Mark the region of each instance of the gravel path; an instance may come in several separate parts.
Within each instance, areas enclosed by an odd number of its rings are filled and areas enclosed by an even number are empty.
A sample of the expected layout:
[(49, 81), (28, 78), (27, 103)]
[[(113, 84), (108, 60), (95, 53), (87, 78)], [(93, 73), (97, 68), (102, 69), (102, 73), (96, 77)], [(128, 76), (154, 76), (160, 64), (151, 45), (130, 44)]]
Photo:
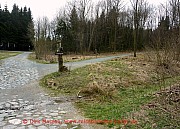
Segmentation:
[[(40, 64), (31, 61), (27, 59), (29, 52), (24, 53), (17, 56), (2, 60), (0, 60), (0, 120), (0, 129), (68, 129), (75, 129), (80, 127), (85, 129), (102, 128), (97, 126), (95, 127), (91, 124), (86, 123), (80, 124), (81, 122), (77, 120), (84, 120), (77, 109), (75, 109), (72, 103), (75, 98), (71, 98), (63, 96), (55, 97), (43, 88), (39, 86), (38, 81), (40, 79), (45, 75), (53, 72), (57, 71), (58, 67), (57, 64)], [(84, 66), (90, 64), (99, 62), (111, 59), (120, 56), (113, 56), (109, 57), (95, 59), (87, 60), (76, 62), (65, 63), (66, 66), (72, 70), (73, 69)], [(124, 54), (120, 57), (131, 55), (129, 54)], [(76, 120), (76, 122), (72, 122), (72, 120)]]

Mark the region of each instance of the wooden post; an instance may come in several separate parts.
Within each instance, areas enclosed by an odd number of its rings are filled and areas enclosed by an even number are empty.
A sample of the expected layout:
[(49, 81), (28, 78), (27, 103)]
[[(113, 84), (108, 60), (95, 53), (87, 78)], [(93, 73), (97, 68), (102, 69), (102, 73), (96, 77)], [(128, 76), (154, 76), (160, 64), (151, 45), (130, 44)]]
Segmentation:
[(63, 57), (62, 59), (63, 52), (63, 48), (61, 47), (61, 43), (60, 41), (58, 45), (57, 43), (57, 53), (56, 51), (55, 55), (58, 55), (58, 63), (59, 69), (58, 67), (58, 72), (63, 72)]
[(63, 70), (63, 61), (62, 54), (58, 54), (58, 60), (59, 68), (58, 72), (62, 72)]

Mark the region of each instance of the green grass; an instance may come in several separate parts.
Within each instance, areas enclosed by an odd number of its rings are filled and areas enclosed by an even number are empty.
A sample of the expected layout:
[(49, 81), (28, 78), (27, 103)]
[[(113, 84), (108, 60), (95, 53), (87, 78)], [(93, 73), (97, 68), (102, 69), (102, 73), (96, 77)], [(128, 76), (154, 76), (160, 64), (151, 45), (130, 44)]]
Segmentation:
[[(95, 120), (121, 120), (125, 119), (129, 120), (132, 119), (136, 119), (140, 123), (136, 125), (129, 124), (126, 125), (126, 128), (151, 128), (152, 123), (144, 122), (144, 118), (138, 119), (132, 113), (138, 112), (142, 106), (150, 102), (156, 98), (152, 95), (156, 92), (160, 90), (160, 87), (168, 87), (173, 84), (180, 80), (180, 76), (176, 77), (167, 79), (166, 78), (165, 83), (161, 84), (153, 83), (157, 79), (149, 73), (149, 76), (152, 76), (151, 81), (144, 82), (140, 80), (139, 81), (133, 73), (138, 71), (131, 69), (130, 70), (123, 60), (110, 60), (112, 61), (107, 61), (100, 64), (91, 65), (80, 68), (74, 70), (69, 73), (64, 73), (60, 74), (58, 73), (54, 73), (50, 75), (45, 76), (41, 81), (41, 85), (47, 86), (47, 80), (52, 79), (56, 81), (58, 85), (52, 88), (57, 94), (60, 93), (77, 94), (81, 90), (85, 88), (89, 84), (93, 82), (93, 81), (100, 82), (99, 84), (105, 85), (106, 83), (113, 84), (117, 91), (115, 92), (116, 94), (111, 97), (107, 96), (110, 94), (101, 94), (101, 92), (96, 92), (95, 96), (93, 93), (89, 95), (90, 99), (84, 99), (80, 100), (75, 103), (78, 108), (80, 108), (84, 115), (88, 118)], [(162, 119), (163, 117), (163, 113), (158, 119), (160, 124), (159, 127), (163, 127), (167, 124), (168, 116), (166, 116), (167, 120)], [(147, 111), (149, 119), (153, 119), (155, 111)], [(108, 124), (109, 127), (118, 126), (120, 129), (123, 124), (113, 124)], [(122, 83), (120, 80), (125, 79), (126, 81)], [(106, 91), (102, 90), (102, 92), (110, 92)]]
[(57, 94), (60, 93), (65, 93), (72, 94), (76, 93), (89, 82), (88, 78), (86, 78), (89, 72), (88, 72), (86, 67), (84, 67), (80, 69), (76, 69), (69, 73), (68, 72), (66, 73), (60, 73), (56, 72), (45, 76), (40, 82), (41, 86), (42, 86), (46, 87), (48, 82), (46, 81), (49, 79), (55, 79), (57, 83), (58, 87), (50, 88), (49, 89), (56, 92)]
[(173, 100), (178, 100), (180, 96), (179, 92), (176, 92), (180, 90), (180, 85), (179, 85), (179, 89), (177, 85), (179, 84), (180, 77), (174, 77), (176, 78), (166, 80), (167, 84), (164, 86), (167, 86), (173, 83), (173, 82), (177, 82), (175, 86), (171, 87), (171, 91), (170, 89), (163, 90), (157, 97), (150, 102), (156, 105), (155, 107), (145, 108), (146, 115), (143, 116), (147, 118), (150, 120), (145, 120), (142, 118), (140, 118), (141, 123), (142, 124), (137, 126), (141, 127), (140, 126), (148, 129), (149, 127), (157, 129), (161, 128), (165, 128), (169, 129), (174, 128), (180, 128), (180, 117), (179, 115), (180, 111), (179, 107), (180, 105), (179, 101), (175, 101)]
[[(115, 62), (111, 61), (113, 62), (104, 62), (103, 64), (105, 65), (106, 69), (107, 70), (101, 70), (97, 71), (96, 69), (91, 70), (91, 68), (96, 67), (96, 65), (84, 66), (86, 67), (79, 68), (67, 73), (59, 73), (57, 72), (47, 75), (40, 81), (41, 85), (46, 87), (48, 82), (47, 83), (48, 78), (50, 80), (52, 79), (56, 81), (58, 86), (53, 88), (56, 90), (59, 89), (57, 90), (61, 93), (67, 93), (74, 94), (76, 93), (83, 88), (89, 83), (92, 82), (91, 76), (97, 76), (97, 79), (99, 75), (104, 77), (108, 79), (109, 78), (113, 76), (115, 76), (121, 78), (125, 76), (131, 76), (131, 73), (127, 71), (127, 67), (121, 62)], [(119, 68), (119, 70), (113, 71), (113, 73), (109, 70), (110, 66), (110, 64), (114, 65), (114, 67)]]
[(21, 52), (17, 52), (5, 51), (0, 51), (0, 60), (3, 59), (7, 58), (18, 55), (19, 54), (21, 54)]
[(165, 112), (157, 108), (155, 109), (151, 109), (153, 110), (148, 111), (148, 114), (150, 118), (151, 119), (158, 125), (156, 125), (157, 127), (155, 128), (166, 128), (164, 127), (169, 128), (176, 128), (174, 127), (178, 128), (180, 127), (180, 123), (179, 125), (180, 120), (178, 119), (176, 119), (176, 120), (172, 118), (172, 115)]
[[(159, 86), (155, 85), (148, 85), (146, 86), (134, 86), (134, 88), (123, 88), (119, 89), (118, 101), (107, 103), (109, 102), (103, 103), (93, 103), (85, 101), (81, 101), (75, 104), (84, 112), (84, 113), (86, 117), (93, 119), (98, 119), (102, 120), (106, 119), (113, 120), (117, 120), (128, 119), (128, 121), (130, 117), (129, 114), (131, 114), (133, 112), (139, 111), (142, 105), (146, 104), (154, 99), (153, 95), (152, 94), (159, 90)], [(174, 79), (168, 79), (170, 80), (166, 80), (166, 84), (165, 87), (167, 87), (172, 84), (175, 83)], [(161, 127), (168, 123), (167, 122), (168, 119), (167, 118), (165, 122), (162, 118), (165, 116), (160, 116), (162, 117), (157, 120), (162, 123), (160, 127)], [(140, 126), (144, 129), (147, 125), (149, 128), (150, 124), (145, 124)], [(131, 125), (128, 125), (127, 127), (132, 128), (135, 126)], [(111, 127), (115, 125), (111, 124), (108, 126)], [(180, 79), (180, 77), (179, 77), (175, 79), (176, 80)], [(151, 115), (151, 116), (155, 117), (155, 115)], [(138, 121), (138, 122), (142, 123), (139, 121)]]

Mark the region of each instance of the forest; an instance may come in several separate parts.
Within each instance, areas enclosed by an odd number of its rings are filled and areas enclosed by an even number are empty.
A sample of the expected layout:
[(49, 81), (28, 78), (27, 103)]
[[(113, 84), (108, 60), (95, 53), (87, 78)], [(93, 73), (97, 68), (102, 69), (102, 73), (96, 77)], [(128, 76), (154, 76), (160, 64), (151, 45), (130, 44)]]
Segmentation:
[(146, 50), (150, 48), (155, 49), (161, 49), (169, 47), (177, 52), (179, 49), (179, 33), (180, 15), (179, 0), (167, 0), (167, 2), (157, 6), (151, 5), (145, 0), (129, 0), (128, 4), (120, 0), (104, 0), (100, 1), (95, 4), (92, 0), (79, 0), (75, 1), (69, 1), (64, 8), (60, 8), (59, 12), (53, 20), (49, 20), (46, 16), (33, 20), (30, 8), (25, 7), (19, 9), (18, 5), (14, 5), (12, 10), (10, 13), (6, 5), (4, 9), (0, 9), (0, 49), (17, 50), (35, 50), (36, 54), (39, 58), (45, 54), (55, 53), (57, 46), (57, 40), (61, 40), (64, 52), (70, 52), (83, 54), (96, 51), (99, 53), (104, 52), (133, 51), (136, 57), (136, 51)]
[(180, 17), (179, 0), (169, 0), (165, 3), (162, 4), (157, 7), (148, 3), (147, 1), (143, 0), (130, 0), (128, 5), (121, 0), (103, 0), (95, 4), (90, 0), (79, 0), (75, 2), (69, 1), (66, 6), (60, 10), (56, 18), (51, 21), (46, 17), (41, 18), (37, 19), (34, 25), (35, 27), (35, 50), (40, 53), (40, 48), (44, 47), (44, 50), (49, 51), (54, 50), (56, 46), (55, 40), (60, 37), (65, 52), (86, 53), (96, 51), (97, 49), (98, 53), (105, 52), (130, 51), (135, 51), (134, 56), (136, 56), (136, 51), (141, 50), (150, 49), (148, 48), (157, 49), (161, 49), (173, 46), (175, 50), (179, 49), (179, 27)]
[(33, 24), (31, 11), (30, 8), (25, 7), (23, 8), (19, 8), (15, 3), (11, 12), (8, 10), (8, 6), (6, 4), (3, 10), (0, 5), (0, 50), (31, 50), (32, 48), (32, 42), (34, 37), (33, 35), (34, 32), (31, 33), (29, 28), (33, 28)]

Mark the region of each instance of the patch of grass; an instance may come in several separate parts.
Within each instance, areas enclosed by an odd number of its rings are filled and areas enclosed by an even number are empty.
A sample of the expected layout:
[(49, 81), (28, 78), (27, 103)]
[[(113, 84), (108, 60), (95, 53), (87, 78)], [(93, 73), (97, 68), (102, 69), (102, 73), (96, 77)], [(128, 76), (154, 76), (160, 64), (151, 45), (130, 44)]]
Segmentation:
[(143, 113), (141, 112), (138, 112), (139, 115), (137, 116), (136, 114), (136, 118), (138, 118), (140, 122), (141, 123), (136, 126), (137, 128), (144, 127), (148, 127), (157, 129), (162, 128), (169, 128), (167, 129), (174, 128), (180, 128), (180, 115), (179, 117), (180, 109), (179, 110), (180, 105), (179, 101), (180, 95), (179, 91), (180, 89), (180, 85), (178, 80), (180, 80), (180, 77), (176, 77), (176, 78), (169, 80), (168, 84), (169, 84), (176, 80), (177, 83), (170, 88), (163, 90), (159, 91), (154, 94), (155, 98), (149, 103), (145, 105), (141, 108), (141, 111), (143, 110)]
[[(126, 58), (115, 59), (101, 63), (90, 65), (82, 68), (76, 69), (69, 73), (63, 73), (57, 77), (55, 73), (49, 75), (41, 81), (44, 86), (49, 87), (61, 93), (78, 94), (78, 96), (83, 97), (75, 103), (77, 107), (81, 109), (81, 110), (85, 116), (91, 119), (98, 120), (121, 120), (125, 119), (130, 120), (134, 119), (138, 121), (138, 124), (133, 125), (129, 123), (125, 126), (122, 124), (117, 124), (113, 123), (107, 125), (110, 127), (117, 126), (117, 128), (121, 128), (123, 125), (123, 128), (152, 128), (152, 121), (146, 121), (144, 116), (140, 118), (136, 117), (138, 112), (141, 110), (142, 106), (147, 104), (155, 98), (154, 93), (160, 90), (161, 87), (167, 87), (179, 81), (180, 77), (169, 78), (165, 79), (165, 83), (157, 83), (157, 79), (154, 70), (153, 64), (145, 61), (142, 59), (130, 57)], [(53, 81), (57, 84), (54, 86), (49, 86), (49, 81)], [(157, 114), (154, 110), (149, 116), (147, 114), (148, 119), (150, 119), (152, 113)], [(160, 127), (164, 126), (167, 121), (163, 121)], [(162, 116), (157, 119), (160, 119), (164, 116), (160, 115)]]
[[(65, 93), (76, 94), (80, 91), (83, 95), (88, 89), (87, 88), (97, 89), (97, 91), (98, 92), (93, 95), (97, 95), (97, 93), (100, 93), (100, 90), (101, 89), (103, 89), (101, 92), (103, 94), (106, 95), (108, 95), (108, 88), (110, 87), (114, 88), (112, 90), (117, 86), (119, 85), (116, 85), (121, 83), (120, 79), (124, 77), (125, 76), (131, 76), (130, 71), (129, 73), (126, 69), (126, 66), (121, 63), (123, 62), (115, 62), (111, 61), (113, 62), (105, 62), (101, 64), (95, 64), (88, 66), (87, 66), (80, 68), (74, 70), (69, 73), (62, 73), (61, 76), (57, 77), (56, 76), (57, 73), (55, 73), (45, 76), (41, 81), (41, 85), (46, 86), (44, 87), (49, 87), (52, 89), (59, 90), (57, 91)], [(48, 85), (48, 83), (53, 81), (54, 83), (52, 84), (56, 84), (54, 86)], [(115, 69), (112, 69), (111, 68), (110, 64), (117, 66)], [(110, 85), (108, 85), (104, 88), (103, 87), (104, 85), (109, 84), (106, 82), (111, 82)], [(96, 87), (94, 85), (95, 83), (99, 85), (100, 86)], [(105, 97), (104, 95), (102, 98)]]
[[(132, 88), (120, 88), (118, 93), (118, 97), (116, 101), (112, 102), (95, 103), (90, 101), (80, 101), (76, 103), (77, 107), (78, 107), (85, 113), (83, 114), (89, 118), (94, 119), (107, 120), (105, 119), (112, 120), (121, 120), (125, 119), (130, 120), (136, 118), (131, 114), (140, 110), (142, 105), (146, 104), (154, 99), (153, 93), (154, 93), (159, 90), (159, 86), (155, 85), (149, 85), (145, 86), (135, 86)], [(160, 124), (158, 127), (162, 127), (168, 123), (167, 121), (171, 119), (167, 113), (164, 117), (163, 115), (164, 113), (160, 115), (158, 119), (156, 117), (158, 116), (157, 115), (156, 111), (151, 111), (152, 114), (152, 112), (156, 114), (156, 115), (151, 114), (152, 117), (154, 117), (154, 119), (157, 119), (156, 121)], [(165, 87), (167, 87), (172, 84), (176, 82), (176, 81), (169, 79), (170, 80), (166, 80), (166, 83)], [(140, 127), (143, 128), (148, 127), (152, 125), (145, 123)], [(128, 124), (126, 128), (130, 128), (137, 127), (140, 125), (137, 126)], [(140, 123), (138, 124), (142, 124), (143, 122), (138, 119), (136, 120)], [(110, 127), (114, 126), (114, 124), (109, 124), (109, 128)], [(122, 125), (122, 124), (120, 125), (115, 125), (121, 127)], [(180, 78), (176, 78), (176, 80), (180, 79)], [(140, 119), (144, 120), (143, 118)], [(164, 119), (161, 118), (165, 117), (164, 118)], [(164, 120), (165, 118), (165, 122)]]
[[(88, 72), (84, 66), (84, 68), (78, 69), (73, 70), (71, 73), (66, 72), (64, 73), (59, 73), (57, 72), (47, 75), (42, 79), (41, 79), (40, 83), (42, 86), (50, 88), (52, 90), (58, 91), (56, 92), (59, 93), (65, 93), (72, 94), (77, 93), (79, 89), (80, 89), (90, 81), (85, 77), (88, 75)], [(55, 82), (55, 86), (48, 86), (48, 82), (50, 81), (54, 81)]]
[(18, 55), (19, 54), (21, 54), (21, 52), (17, 52), (5, 51), (0, 51), (0, 60), (3, 59), (7, 58)]

